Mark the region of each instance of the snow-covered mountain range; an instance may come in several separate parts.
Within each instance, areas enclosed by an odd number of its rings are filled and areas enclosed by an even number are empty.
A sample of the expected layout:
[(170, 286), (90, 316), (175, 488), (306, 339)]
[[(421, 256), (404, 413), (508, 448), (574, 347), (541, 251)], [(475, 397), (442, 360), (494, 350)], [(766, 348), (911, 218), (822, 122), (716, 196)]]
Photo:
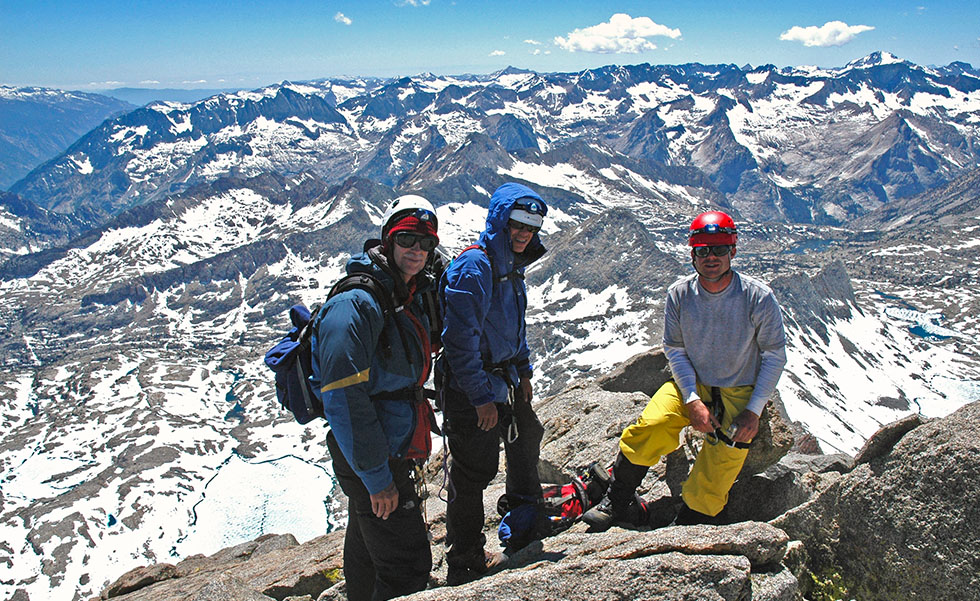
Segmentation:
[(980, 108), (980, 73), (963, 62), (929, 69), (878, 52), (837, 70), (699, 64), (614, 66), (574, 73), (541, 74), (510, 69), (488, 76), (439, 77), (431, 75), (385, 80), (285, 83), (250, 92), (220, 95), (194, 104), (157, 103), (98, 126), (61, 155), (11, 187), (11, 191), (47, 209), (86, 215), (94, 224), (127, 208), (227, 175), (251, 176), (270, 171), (291, 174), (309, 171), (334, 184), (355, 176), (398, 187), (431, 183), (425, 176), (441, 162), (460, 161), (473, 136), (487, 136), (485, 153), (510, 154), (510, 160), (489, 167), (518, 176), (541, 165), (567, 162), (564, 187), (581, 195), (576, 179), (596, 179), (607, 188), (630, 187), (646, 197), (658, 195), (635, 176), (658, 172), (654, 179), (706, 186), (748, 218), (799, 222), (841, 223), (899, 197), (910, 196), (949, 181), (980, 164), (977, 112)]
[[(683, 234), (693, 214), (718, 205), (739, 214), (740, 234), (736, 267), (771, 283), (785, 310), (791, 360), (779, 387), (778, 406), (822, 451), (853, 453), (878, 426), (914, 411), (938, 416), (980, 396), (976, 267), (980, 246), (977, 137), (980, 132), (980, 78), (968, 64), (927, 69), (880, 54), (833, 70), (691, 65), (612, 67), (575, 74), (541, 74), (512, 70), (482, 77), (415, 77), (390, 81), (289, 83), (186, 105), (154, 105), (105, 122), (3, 196), (0, 283), (0, 467), (0, 592), (17, 599), (87, 599), (129, 567), (215, 550), (266, 532), (292, 532), (302, 541), (322, 533), (337, 520), (321, 422), (301, 427), (279, 410), (262, 355), (281, 335), (290, 303), (315, 303), (325, 295), (350, 253), (376, 232), (385, 201), (401, 191), (422, 192), (438, 206), (441, 239), (450, 255), (468, 244), (482, 228), (488, 194), (503, 181), (521, 181), (537, 189), (553, 208), (542, 235), (550, 252), (528, 275), (536, 395), (545, 396), (658, 345), (666, 286), (689, 269)], [(55, 218), (67, 220), (52, 234), (37, 233)]]
[(8, 187), (45, 161), (60, 154), (80, 137), (107, 118), (134, 109), (134, 105), (122, 100), (101, 95), (81, 92), (69, 92), (45, 88), (18, 88), (0, 85), (0, 189)]

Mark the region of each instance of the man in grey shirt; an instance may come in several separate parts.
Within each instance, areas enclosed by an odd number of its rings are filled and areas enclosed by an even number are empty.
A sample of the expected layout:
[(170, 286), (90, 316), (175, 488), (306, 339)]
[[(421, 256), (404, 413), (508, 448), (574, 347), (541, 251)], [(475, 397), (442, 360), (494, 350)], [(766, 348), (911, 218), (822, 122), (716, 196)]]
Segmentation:
[(708, 436), (682, 489), (683, 506), (676, 520), (676, 524), (717, 523), (728, 499), (728, 493), (746, 458), (748, 446), (758, 431), (760, 414), (774, 391), (786, 361), (785, 338), (780, 308), (770, 288), (758, 280), (731, 270), (731, 260), (736, 255), (737, 227), (730, 216), (718, 210), (700, 214), (690, 225), (689, 242), (695, 274), (680, 279), (667, 290), (663, 346), (674, 378), (658, 390), (635, 423), (626, 428), (621, 436), (607, 499), (584, 516), (585, 521), (600, 530), (614, 524), (641, 525), (648, 523), (645, 505), (635, 492), (649, 468), (680, 445), (680, 431), (688, 425)]

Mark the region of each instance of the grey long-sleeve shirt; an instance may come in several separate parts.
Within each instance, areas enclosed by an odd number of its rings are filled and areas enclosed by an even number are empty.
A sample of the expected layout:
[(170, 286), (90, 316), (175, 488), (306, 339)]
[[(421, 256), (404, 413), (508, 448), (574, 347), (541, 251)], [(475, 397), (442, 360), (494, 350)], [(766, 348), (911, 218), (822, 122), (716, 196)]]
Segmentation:
[(687, 403), (697, 399), (696, 385), (698, 381), (708, 386), (727, 387), (750, 385), (755, 387), (747, 408), (759, 416), (774, 390), (786, 362), (784, 331), (780, 308), (771, 289), (760, 281), (733, 271), (732, 282), (720, 293), (710, 293), (700, 285), (696, 274), (681, 279), (668, 289), (665, 313), (663, 345), (675, 380)]

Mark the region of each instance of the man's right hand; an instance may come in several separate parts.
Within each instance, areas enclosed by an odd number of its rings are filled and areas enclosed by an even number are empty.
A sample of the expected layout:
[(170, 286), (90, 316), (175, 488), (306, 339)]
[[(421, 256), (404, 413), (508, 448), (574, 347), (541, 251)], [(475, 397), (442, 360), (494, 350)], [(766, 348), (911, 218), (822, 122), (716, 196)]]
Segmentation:
[(477, 425), (481, 430), (488, 431), (494, 427), (495, 427), (498, 421), (498, 413), (496, 405), (494, 402), (489, 402), (475, 407), (478, 419)]
[(398, 506), (399, 495), (393, 481), (383, 490), (370, 495), (371, 505), (373, 513), (381, 519), (386, 520), (389, 516)]
[(720, 428), (720, 424), (708, 409), (701, 399), (697, 399), (685, 405), (691, 425), (695, 430), (704, 433), (712, 433), (716, 428)]

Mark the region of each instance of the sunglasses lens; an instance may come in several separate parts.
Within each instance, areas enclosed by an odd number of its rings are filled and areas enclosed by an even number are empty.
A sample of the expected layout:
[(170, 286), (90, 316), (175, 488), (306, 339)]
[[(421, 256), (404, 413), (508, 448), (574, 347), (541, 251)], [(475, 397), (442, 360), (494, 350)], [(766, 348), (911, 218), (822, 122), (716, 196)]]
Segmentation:
[(513, 220), (509, 220), (508, 224), (510, 228), (515, 230), (522, 231), (527, 231), (533, 233), (539, 232), (540, 228), (526, 224)]
[(728, 245), (723, 245), (719, 246), (703, 246), (694, 248), (694, 252), (695, 256), (702, 258), (706, 257), (710, 254), (719, 257), (729, 255), (732, 247)]
[(395, 234), (393, 238), (395, 243), (399, 246), (403, 248), (411, 248), (415, 243), (418, 237), (414, 234), (408, 233), (400, 233)]
[(417, 234), (405, 232), (398, 232), (393, 237), (395, 244), (403, 248), (412, 248), (418, 241), (421, 250), (428, 252), (434, 249), (437, 245), (437, 239), (433, 236), (424, 236)]

